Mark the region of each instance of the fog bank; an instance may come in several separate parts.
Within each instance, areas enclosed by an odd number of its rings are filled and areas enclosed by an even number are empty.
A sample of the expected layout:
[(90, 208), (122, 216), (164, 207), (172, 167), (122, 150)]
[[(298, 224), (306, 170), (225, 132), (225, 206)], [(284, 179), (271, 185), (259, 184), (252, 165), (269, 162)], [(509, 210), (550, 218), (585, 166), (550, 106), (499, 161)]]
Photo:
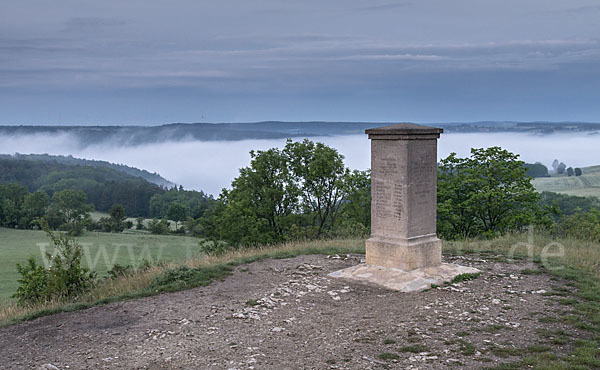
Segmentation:
[[(223, 187), (228, 187), (240, 168), (248, 165), (250, 161), (249, 151), (267, 149), (273, 147), (284, 147), (285, 139), (267, 140), (218, 141), (190, 141), (168, 142), (135, 146), (99, 145), (82, 146), (75, 137), (67, 134), (58, 135), (29, 135), (14, 137), (0, 136), (0, 153), (5, 153), (70, 155), (81, 158), (101, 160), (128, 165), (158, 173), (169, 180), (182, 185), (187, 189), (201, 190), (217, 196)], [(521, 155), (522, 159), (527, 162), (541, 162), (550, 168), (551, 162), (556, 158), (569, 166), (580, 167), (600, 164), (600, 137), (583, 133), (569, 134), (556, 134), (540, 136), (520, 133), (456, 133), (442, 134), (439, 141), (438, 158), (446, 157), (450, 152), (455, 152), (460, 156), (468, 156), (471, 147), (482, 147), (499, 146)], [(335, 148), (346, 157), (345, 164), (352, 169), (366, 169), (370, 167), (370, 145), (367, 135), (350, 135), (348, 136), (322, 137), (309, 138), (314, 141), (319, 141)]]

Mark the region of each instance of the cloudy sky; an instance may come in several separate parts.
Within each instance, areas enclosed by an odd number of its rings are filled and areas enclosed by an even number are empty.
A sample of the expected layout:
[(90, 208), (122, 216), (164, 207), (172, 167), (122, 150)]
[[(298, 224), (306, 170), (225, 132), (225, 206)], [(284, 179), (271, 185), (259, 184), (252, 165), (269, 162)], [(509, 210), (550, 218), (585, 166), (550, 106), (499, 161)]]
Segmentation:
[(158, 124), (162, 123), (279, 120), (315, 120), (443, 122), (489, 120), (569, 120), (600, 122), (600, 7), (597, 0), (398, 0), (102, 0), (2, 0), (0, 7), (0, 124)]

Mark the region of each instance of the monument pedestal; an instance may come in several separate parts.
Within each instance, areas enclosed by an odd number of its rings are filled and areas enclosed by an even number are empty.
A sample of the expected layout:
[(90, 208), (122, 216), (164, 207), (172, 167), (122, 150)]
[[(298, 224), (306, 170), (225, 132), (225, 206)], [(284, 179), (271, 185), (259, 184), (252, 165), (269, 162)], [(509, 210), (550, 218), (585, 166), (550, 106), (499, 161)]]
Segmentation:
[(330, 276), (366, 281), (404, 292), (423, 290), (434, 284), (439, 284), (452, 280), (455, 276), (465, 273), (476, 273), (476, 269), (455, 265), (441, 263), (442, 243), (436, 236), (437, 168), (437, 141), (443, 129), (410, 124), (399, 124), (390, 126), (366, 130), (371, 140), (371, 236), (366, 242), (366, 265), (356, 266), (330, 274)]
[(331, 273), (329, 277), (342, 278), (373, 284), (397, 291), (404, 292), (412, 292), (421, 291), (429, 288), (433, 285), (442, 285), (453, 280), (456, 276), (467, 273), (476, 273), (481, 272), (474, 268), (462, 266), (454, 264), (441, 263), (436, 266), (425, 267), (408, 271), (391, 267), (387, 267), (365, 264), (361, 264)]
[(366, 241), (366, 264), (371, 265), (396, 268), (408, 271), (424, 267), (436, 266), (441, 264), (442, 242), (434, 235), (432, 236), (425, 236), (407, 239), (379, 237), (375, 236), (370, 238)]

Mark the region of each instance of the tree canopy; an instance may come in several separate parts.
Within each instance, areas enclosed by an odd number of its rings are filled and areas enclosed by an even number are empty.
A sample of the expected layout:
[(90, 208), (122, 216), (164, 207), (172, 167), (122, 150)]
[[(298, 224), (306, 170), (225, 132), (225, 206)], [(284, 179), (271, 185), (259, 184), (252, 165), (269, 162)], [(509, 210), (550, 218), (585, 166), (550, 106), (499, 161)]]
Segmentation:
[[(361, 230), (367, 230), (370, 225), (370, 218), (362, 212), (345, 205), (355, 200), (365, 203), (363, 187), (369, 186), (368, 173), (358, 171), (352, 172), (344, 166), (343, 156), (334, 149), (321, 143), (315, 143), (307, 139), (301, 142), (288, 141), (283, 149), (273, 148), (267, 150), (250, 152), (251, 161), (250, 166), (241, 169), (238, 177), (233, 180), (231, 189), (225, 189), (219, 198), (217, 206), (203, 222), (202, 227), (206, 236), (219, 240), (224, 240), (233, 245), (253, 245), (273, 243), (295, 238), (316, 238), (341, 231), (341, 219), (346, 221), (356, 215), (356, 222), (362, 225)], [(346, 216), (340, 217), (341, 209), (349, 211)]]
[(522, 161), (518, 160), (518, 156), (499, 147), (492, 147), (487, 149), (472, 149), (470, 158), (460, 158), (454, 153), (441, 161), (438, 178), (438, 230), (442, 237), (450, 239), (480, 235), (491, 235), (511, 229), (518, 229), (534, 221), (536, 213), (539, 211), (538, 196), (533, 187)]

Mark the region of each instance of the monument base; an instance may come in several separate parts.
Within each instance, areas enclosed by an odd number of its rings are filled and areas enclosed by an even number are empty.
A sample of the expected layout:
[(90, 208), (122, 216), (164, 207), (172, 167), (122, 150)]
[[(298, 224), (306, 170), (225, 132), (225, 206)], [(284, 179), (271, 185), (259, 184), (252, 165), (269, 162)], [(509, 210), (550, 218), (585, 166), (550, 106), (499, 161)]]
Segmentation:
[(366, 242), (366, 264), (371, 265), (381, 266), (399, 269), (407, 271), (428, 267), (437, 266), (441, 265), (442, 249), (442, 241), (433, 234), (414, 238), (407, 239), (387, 238), (378, 236), (369, 238)]
[(426, 267), (408, 271), (395, 268), (378, 266), (365, 264), (361, 264), (331, 273), (328, 276), (336, 278), (342, 278), (369, 283), (384, 287), (393, 290), (403, 292), (415, 292), (424, 290), (430, 288), (432, 284), (441, 285), (446, 282), (450, 282), (456, 276), (467, 273), (476, 273), (481, 272), (477, 269), (453, 264), (442, 263), (437, 266)]

